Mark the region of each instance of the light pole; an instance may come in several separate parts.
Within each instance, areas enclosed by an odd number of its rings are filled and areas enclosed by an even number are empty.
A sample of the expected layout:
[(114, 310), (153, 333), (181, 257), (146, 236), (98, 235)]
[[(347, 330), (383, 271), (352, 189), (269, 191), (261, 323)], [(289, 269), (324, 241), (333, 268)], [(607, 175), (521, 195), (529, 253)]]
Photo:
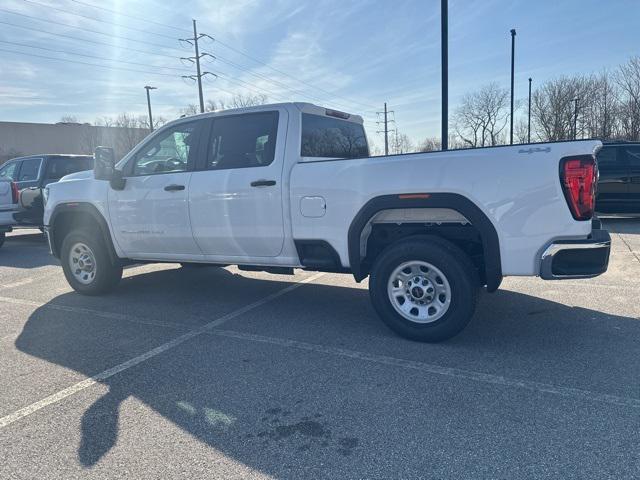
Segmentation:
[(448, 150), (448, 0), (441, 0), (441, 90), (441, 116), (441, 146), (442, 150)]
[(511, 32), (511, 85), (510, 108), (510, 144), (513, 145), (513, 123), (514, 101), (514, 65), (515, 43), (516, 30), (511, 28), (510, 34)]
[(527, 79), (529, 83), (528, 94), (528, 142), (526, 143), (531, 143), (531, 96), (532, 82), (532, 78)]
[(573, 99), (574, 101), (574, 111), (573, 140), (576, 140), (577, 136), (577, 126), (578, 106), (578, 101), (579, 101), (578, 97), (577, 97)]
[(146, 86), (145, 86), (148, 108), (149, 121), (150, 131), (153, 132), (154, 130), (152, 115), (151, 105), (150, 100), (150, 90), (158, 89), (156, 88), (158, 87)]

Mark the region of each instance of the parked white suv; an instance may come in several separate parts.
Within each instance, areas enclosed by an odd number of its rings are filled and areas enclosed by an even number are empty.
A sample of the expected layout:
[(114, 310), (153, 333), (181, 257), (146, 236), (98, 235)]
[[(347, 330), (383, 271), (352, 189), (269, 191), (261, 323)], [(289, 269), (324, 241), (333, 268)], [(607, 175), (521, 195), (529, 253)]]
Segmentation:
[(459, 333), (472, 317), (480, 287), (495, 291), (505, 275), (541, 276), (546, 279), (592, 277), (607, 270), (611, 237), (592, 219), (597, 172), (594, 154), (601, 146), (600, 141), (580, 141), (370, 157), (361, 117), (302, 103), (286, 103), (204, 114), (176, 120), (153, 133), (114, 166), (112, 149), (98, 148), (94, 174), (78, 174), (50, 186), (44, 219), (52, 253), (60, 258), (67, 280), (78, 293), (100, 294), (116, 286), (125, 263), (149, 261), (221, 264), (291, 274), (295, 268), (352, 274), (358, 282), (370, 275), (369, 287), (373, 306), (386, 324), (401, 335), (420, 341), (440, 341)]

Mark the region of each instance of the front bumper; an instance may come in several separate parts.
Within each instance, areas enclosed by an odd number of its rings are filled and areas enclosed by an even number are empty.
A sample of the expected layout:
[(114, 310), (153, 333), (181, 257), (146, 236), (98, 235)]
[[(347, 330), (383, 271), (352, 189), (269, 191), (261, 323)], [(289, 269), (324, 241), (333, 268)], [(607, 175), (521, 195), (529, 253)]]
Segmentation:
[[(607, 270), (609, 260), (611, 240), (608, 231), (598, 228), (594, 228), (589, 238), (582, 240), (560, 240), (550, 244), (543, 253), (541, 258), (540, 277), (547, 280), (560, 279), (590, 278), (600, 275)], [(601, 227), (598, 220), (593, 226)]]

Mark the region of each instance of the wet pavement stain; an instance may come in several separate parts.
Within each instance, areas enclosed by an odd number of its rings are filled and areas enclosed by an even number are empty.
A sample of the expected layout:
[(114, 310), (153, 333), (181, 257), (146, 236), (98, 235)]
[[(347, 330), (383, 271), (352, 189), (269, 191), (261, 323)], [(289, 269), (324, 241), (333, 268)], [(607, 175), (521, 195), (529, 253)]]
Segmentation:
[(338, 453), (344, 456), (350, 456), (360, 443), (356, 437), (342, 437), (335, 439), (332, 431), (325, 422), (321, 421), (322, 414), (314, 414), (313, 417), (305, 416), (296, 421), (286, 421), (293, 413), (278, 407), (265, 410), (265, 414), (260, 420), (267, 427), (255, 435), (264, 441), (277, 442), (285, 442), (296, 443), (298, 452), (306, 452), (316, 448), (325, 448), (332, 447), (336, 448)]

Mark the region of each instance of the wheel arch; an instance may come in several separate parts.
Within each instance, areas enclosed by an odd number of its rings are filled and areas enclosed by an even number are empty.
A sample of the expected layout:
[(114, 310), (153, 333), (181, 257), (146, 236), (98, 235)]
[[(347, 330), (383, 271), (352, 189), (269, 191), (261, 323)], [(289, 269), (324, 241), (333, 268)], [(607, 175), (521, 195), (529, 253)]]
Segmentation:
[(361, 234), (375, 215), (383, 210), (404, 209), (431, 209), (440, 208), (453, 210), (459, 213), (477, 229), (480, 235), (484, 254), (484, 273), (487, 285), (487, 290), (491, 292), (497, 290), (502, 280), (502, 276), (499, 238), (493, 224), (480, 208), (469, 199), (459, 194), (451, 193), (410, 193), (379, 196), (368, 201), (355, 216), (348, 230), (348, 252), (350, 268), (356, 280), (361, 282), (369, 273), (363, 262), (363, 258), (361, 254)]
[(60, 258), (60, 251), (64, 238), (71, 230), (84, 227), (91, 228), (96, 228), (105, 243), (110, 260), (114, 265), (121, 262), (115, 250), (108, 225), (104, 217), (95, 206), (89, 203), (79, 202), (70, 202), (57, 205), (51, 215), (48, 227), (48, 232), (52, 254), (57, 258)]

